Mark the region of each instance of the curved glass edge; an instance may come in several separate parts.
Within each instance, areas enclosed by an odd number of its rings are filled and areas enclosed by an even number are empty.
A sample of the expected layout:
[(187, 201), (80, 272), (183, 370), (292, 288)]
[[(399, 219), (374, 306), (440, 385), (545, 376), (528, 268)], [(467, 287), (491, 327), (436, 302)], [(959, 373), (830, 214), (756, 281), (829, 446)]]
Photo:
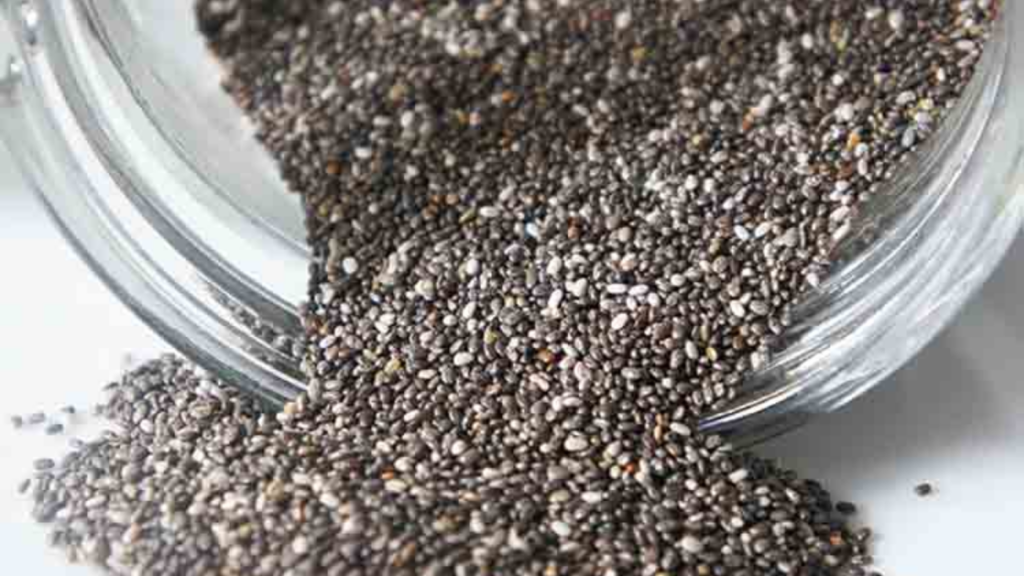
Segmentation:
[(144, 321), (182, 353), (225, 376), (269, 404), (281, 404), (301, 390), (287, 384), (296, 378), (290, 367), (274, 362), (279, 353), (266, 343), (255, 338), (224, 308), (224, 297), (191, 262), (168, 244), (164, 235), (124, 194), (119, 182), (95, 152), (74, 111), (61, 96), (68, 78), (59, 74), (49, 51), (40, 49), (53, 37), (51, 25), (25, 4), (8, 5), (6, 14), (20, 53), (0, 86), (0, 131), (11, 156), (68, 241), (106, 285)]
[(835, 410), (852, 401), (899, 368), (942, 331), (995, 270), (1016, 237), (1024, 219), (1024, 77), (1011, 72), (1024, 69), (1024, 38), (1012, 32), (1024, 29), (1024, 5), (1008, 2), (979, 72), (968, 94), (950, 119), (949, 131), (923, 156), (921, 168), (911, 171), (912, 183), (900, 179), (892, 184), (914, 187), (900, 192), (921, 195), (930, 202), (918, 202), (895, 223), (871, 249), (849, 264), (850, 276), (836, 276), (833, 292), (825, 290), (807, 303), (809, 312), (797, 327), (799, 338), (749, 383), (757, 391), (702, 423), (708, 432), (741, 429), (745, 434), (775, 427), (779, 421), (800, 415), (804, 419)]
[[(304, 251), (296, 251), (262, 226), (235, 212), (191, 167), (183, 163), (173, 144), (150, 123), (134, 98), (128, 94), (130, 86), (117, 82), (121, 75), (95, 38), (95, 28), (74, 1), (40, 5), (42, 21), (52, 25), (50, 58), (57, 68), (65, 99), (73, 108), (93, 148), (107, 164), (109, 171), (117, 176), (125, 193), (190, 261), (209, 278), (210, 284), (219, 286), (241, 306), (252, 311), (284, 333), (301, 333), (295, 305), (305, 293), (306, 282), (291, 272), (306, 267), (307, 256)], [(296, 221), (302, 220), (297, 206), (291, 206)]]
[[(109, 61), (153, 129), (158, 131), (169, 152), (179, 160), (181, 167), (201, 183), (200, 197), (222, 218), (229, 218), (249, 236), (265, 235), (288, 249), (292, 255), (307, 258), (309, 253), (298, 197), (288, 191), (271, 156), (254, 137), (255, 127), (221, 86), (222, 68), (206, 47), (204, 39), (195, 30), (192, 2), (153, 2), (141, 4), (132, 0), (80, 0), (75, 4), (100, 48), (95, 50), (96, 58)], [(224, 149), (242, 152), (238, 154), (223, 154)], [(266, 194), (253, 194), (252, 190), (269, 190)]]

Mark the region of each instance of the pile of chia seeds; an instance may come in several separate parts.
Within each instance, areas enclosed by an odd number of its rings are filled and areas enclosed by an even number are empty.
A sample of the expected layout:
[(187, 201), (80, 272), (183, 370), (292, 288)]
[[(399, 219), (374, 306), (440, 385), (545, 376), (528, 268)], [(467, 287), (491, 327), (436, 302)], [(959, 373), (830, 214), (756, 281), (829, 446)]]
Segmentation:
[(456, 2), (353, 0), (198, 0), (198, 25), (227, 71), (225, 86), (249, 116), (292, 190), (302, 196), (313, 255), (302, 358), (309, 391), (274, 416), (173, 356), (149, 363), (113, 385), (106, 410), (123, 428), (81, 448), (59, 466), (43, 464), (31, 486), (37, 519), (55, 522), (53, 542), (122, 574), (427, 575), (866, 576), (868, 532), (850, 527), (851, 504), (833, 502), (822, 486), (696, 430), (698, 419), (735, 398), (748, 374), (765, 362), (788, 324), (791, 307), (828, 276), (836, 245), (849, 233), (857, 212), (935, 131), (970, 79), (998, 8), (986, 0), (843, 0), (784, 3), (771, 0), (503, 0)]

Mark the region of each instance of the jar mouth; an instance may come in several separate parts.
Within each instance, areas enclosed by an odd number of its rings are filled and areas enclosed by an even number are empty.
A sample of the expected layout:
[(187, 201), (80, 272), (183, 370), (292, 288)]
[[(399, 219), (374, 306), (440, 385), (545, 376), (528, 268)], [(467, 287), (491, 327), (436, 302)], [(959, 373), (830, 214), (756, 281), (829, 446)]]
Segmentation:
[[(20, 42), (22, 67), (0, 90), (8, 105), (0, 120), (7, 144), (64, 231), (91, 265), (134, 310), (179, 350), (275, 404), (301, 392), (303, 385), (291, 344), (301, 333), (298, 311), (305, 294), (308, 257), (298, 198), (289, 194), (234, 103), (216, 84), (221, 73), (194, 32), (188, 3), (139, 3), (122, 0), (82, 0), (78, 2), (23, 2), (7, 11)], [(762, 436), (848, 403), (892, 372), (934, 337), (991, 272), (1016, 233), (1022, 214), (1019, 197), (999, 195), (1020, 183), (1020, 162), (1015, 156), (1024, 141), (1019, 106), (1024, 86), (1005, 71), (1024, 67), (1024, 45), (1009, 29), (1024, 30), (1024, 7), (1008, 1), (971, 86), (935, 136), (861, 210), (855, 225), (836, 249), (840, 263), (818, 289), (795, 307), (783, 341), (767, 363), (745, 380), (739, 398), (704, 419), (702, 428)], [(979, 158), (989, 158), (986, 171), (979, 168)]]

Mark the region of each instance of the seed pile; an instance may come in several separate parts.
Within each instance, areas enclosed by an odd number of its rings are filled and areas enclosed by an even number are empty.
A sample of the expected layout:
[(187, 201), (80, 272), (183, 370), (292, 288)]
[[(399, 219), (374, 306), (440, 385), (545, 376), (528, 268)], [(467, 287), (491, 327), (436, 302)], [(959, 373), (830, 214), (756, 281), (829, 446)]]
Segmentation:
[[(509, 462), (468, 473), (456, 465), (467, 452), (455, 442), (443, 450), (424, 444), (421, 457), (402, 455), (382, 440), (372, 447), (345, 441), (331, 423), (315, 423), (311, 415), (330, 406), (303, 398), (295, 404), (294, 425), (282, 426), (244, 397), (171, 355), (142, 366), (110, 386), (103, 412), (122, 428), (83, 446), (60, 463), (39, 459), (33, 479), (19, 487), (34, 498), (33, 517), (54, 525), (50, 540), (75, 560), (92, 560), (119, 574), (201, 575), (231, 573), (316, 575), (575, 574), (722, 574), (753, 576), (765, 574), (863, 575), (869, 531), (851, 532), (822, 487), (747, 454), (733, 451), (717, 437), (699, 437), (680, 424), (673, 424), (661, 441), (645, 438), (643, 447), (608, 446), (600, 455), (573, 447), (536, 463)], [(615, 462), (627, 462), (621, 474), (611, 473)]]
[(167, 574), (474, 574), (756, 576), (864, 576), (868, 531), (854, 532), (846, 522), (853, 505), (834, 506), (821, 486), (694, 430), (698, 417), (734, 398), (746, 374), (766, 361), (797, 297), (820, 284), (859, 207), (932, 132), (969, 81), (996, 12), (988, 2), (838, 0), (833, 2), (536, 0), (449, 3), (304, 0), (198, 0), (199, 26), (229, 73), (225, 82), (306, 207), (312, 261), (303, 364), (309, 391), (272, 418), (172, 357), (148, 364), (115, 385), (109, 409), (125, 430), (85, 447), (61, 467), (39, 471), (34, 490), (37, 518), (58, 521), (55, 541), (120, 573)]

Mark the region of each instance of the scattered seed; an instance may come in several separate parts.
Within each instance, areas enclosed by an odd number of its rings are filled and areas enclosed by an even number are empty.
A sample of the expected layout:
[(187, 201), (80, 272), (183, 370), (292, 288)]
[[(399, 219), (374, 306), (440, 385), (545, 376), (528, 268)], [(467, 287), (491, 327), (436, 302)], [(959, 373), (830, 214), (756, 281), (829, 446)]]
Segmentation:
[(36, 471), (47, 471), (52, 469), (55, 467), (55, 463), (52, 459), (46, 458), (41, 458), (34, 461), (33, 466)]
[(857, 512), (857, 508), (854, 504), (845, 501), (841, 501), (835, 504), (836, 510), (840, 513), (844, 515), (852, 515)]

